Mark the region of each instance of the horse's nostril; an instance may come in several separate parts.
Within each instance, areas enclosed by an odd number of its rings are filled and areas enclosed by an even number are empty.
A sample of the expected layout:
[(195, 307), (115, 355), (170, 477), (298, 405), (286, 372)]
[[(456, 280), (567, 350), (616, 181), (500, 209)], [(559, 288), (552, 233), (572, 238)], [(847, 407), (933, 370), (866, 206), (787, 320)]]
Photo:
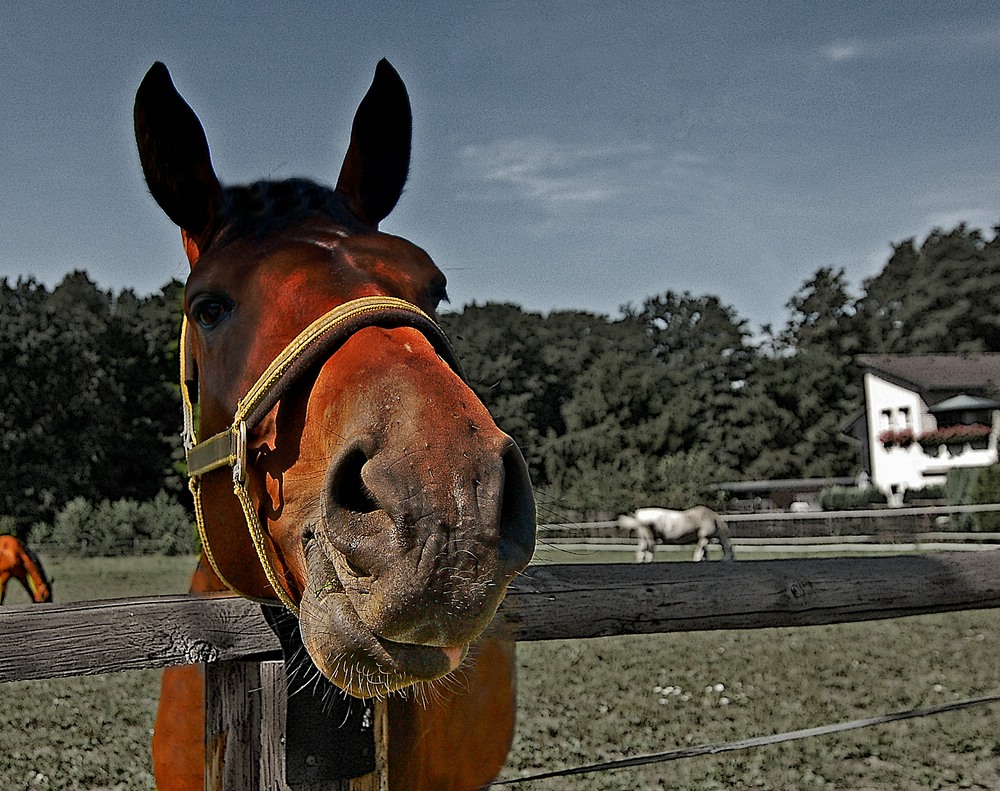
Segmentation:
[(504, 476), (504, 485), (501, 508), (500, 543), (500, 560), (509, 575), (515, 574), (528, 564), (533, 554), (535, 542), (536, 524), (535, 506), (526, 464), (517, 446), (512, 443), (503, 456)]
[(379, 510), (380, 506), (374, 498), (362, 479), (362, 470), (369, 458), (360, 450), (352, 450), (342, 459), (333, 472), (330, 481), (330, 494), (334, 505), (347, 511), (363, 514)]

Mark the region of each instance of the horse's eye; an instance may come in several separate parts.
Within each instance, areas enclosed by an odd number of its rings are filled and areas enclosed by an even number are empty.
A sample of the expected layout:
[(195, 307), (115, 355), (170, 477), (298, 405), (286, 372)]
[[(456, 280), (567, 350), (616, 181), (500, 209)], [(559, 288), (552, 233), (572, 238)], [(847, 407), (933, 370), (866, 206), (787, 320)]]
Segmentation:
[(209, 330), (215, 328), (231, 313), (232, 306), (229, 301), (214, 295), (207, 295), (195, 300), (190, 309), (191, 317), (204, 329)]

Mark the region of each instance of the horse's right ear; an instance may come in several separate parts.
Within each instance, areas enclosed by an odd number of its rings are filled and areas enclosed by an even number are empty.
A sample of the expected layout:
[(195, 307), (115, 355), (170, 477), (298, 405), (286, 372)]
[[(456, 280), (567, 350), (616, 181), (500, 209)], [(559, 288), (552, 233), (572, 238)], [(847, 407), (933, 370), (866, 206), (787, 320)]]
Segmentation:
[(157, 61), (148, 71), (137, 90), (134, 108), (134, 125), (140, 160), (146, 182), (153, 197), (171, 220), (181, 228), (186, 252), (192, 266), (206, 246), (214, 227), (221, 201), (221, 187), (212, 165), (209, 148), (203, 128), (194, 112), (175, 89), (167, 68)]

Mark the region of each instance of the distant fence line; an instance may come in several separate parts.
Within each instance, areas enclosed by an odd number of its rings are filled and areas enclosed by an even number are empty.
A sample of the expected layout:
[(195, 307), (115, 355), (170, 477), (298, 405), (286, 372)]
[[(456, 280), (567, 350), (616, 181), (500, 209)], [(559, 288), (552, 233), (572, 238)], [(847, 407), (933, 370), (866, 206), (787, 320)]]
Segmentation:
[(188, 552), (180, 552), (177, 547), (164, 548), (163, 542), (155, 539), (140, 539), (136, 538), (113, 541), (92, 542), (85, 540), (77, 541), (70, 544), (43, 541), (41, 542), (29, 541), (32, 548), (43, 556), (66, 557), (150, 556), (165, 556), (196, 553), (195, 543), (193, 538)]
[[(748, 538), (780, 538), (846, 536), (872, 536), (881, 541), (910, 540), (917, 534), (944, 534), (950, 532), (939, 522), (940, 518), (958, 514), (999, 512), (999, 504), (990, 504), (888, 508), (829, 511), (734, 513), (721, 513), (734, 539)], [(539, 537), (543, 540), (557, 539), (614, 538), (630, 541), (635, 538), (633, 531), (619, 527), (615, 520), (539, 525)], [(981, 536), (991, 535), (985, 532), (974, 534)]]
[[(938, 520), (953, 514), (1000, 512), (1000, 504), (981, 504), (977, 505), (884, 508), (834, 511), (722, 513), (736, 542), (752, 543), (760, 539), (785, 540), (799, 538), (813, 538), (821, 540), (829, 537), (854, 538), (880, 543), (957, 541), (984, 542), (995, 536), (1000, 540), (1000, 533), (950, 530)], [(83, 541), (69, 545), (46, 542), (32, 542), (32, 547), (44, 556), (61, 557), (83, 557), (117, 555), (145, 555), (178, 554), (164, 552), (162, 542), (155, 539), (132, 538), (116, 542), (102, 542), (99, 547)], [(627, 543), (634, 541), (635, 535), (631, 530), (620, 528), (615, 520), (539, 524), (538, 534), (541, 541), (615, 539)]]

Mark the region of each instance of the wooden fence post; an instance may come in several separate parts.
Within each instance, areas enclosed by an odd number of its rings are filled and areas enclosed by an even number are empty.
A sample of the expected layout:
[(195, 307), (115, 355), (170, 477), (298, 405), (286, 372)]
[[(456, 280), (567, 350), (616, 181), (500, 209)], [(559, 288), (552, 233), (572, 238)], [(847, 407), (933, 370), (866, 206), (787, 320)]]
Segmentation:
[(279, 661), (237, 661), (210, 662), (206, 667), (206, 791), (388, 791), (386, 706), (375, 703), (373, 723), (375, 754), (375, 771), (355, 778), (289, 784), (286, 780), (286, 721), (287, 701), (284, 665)]

